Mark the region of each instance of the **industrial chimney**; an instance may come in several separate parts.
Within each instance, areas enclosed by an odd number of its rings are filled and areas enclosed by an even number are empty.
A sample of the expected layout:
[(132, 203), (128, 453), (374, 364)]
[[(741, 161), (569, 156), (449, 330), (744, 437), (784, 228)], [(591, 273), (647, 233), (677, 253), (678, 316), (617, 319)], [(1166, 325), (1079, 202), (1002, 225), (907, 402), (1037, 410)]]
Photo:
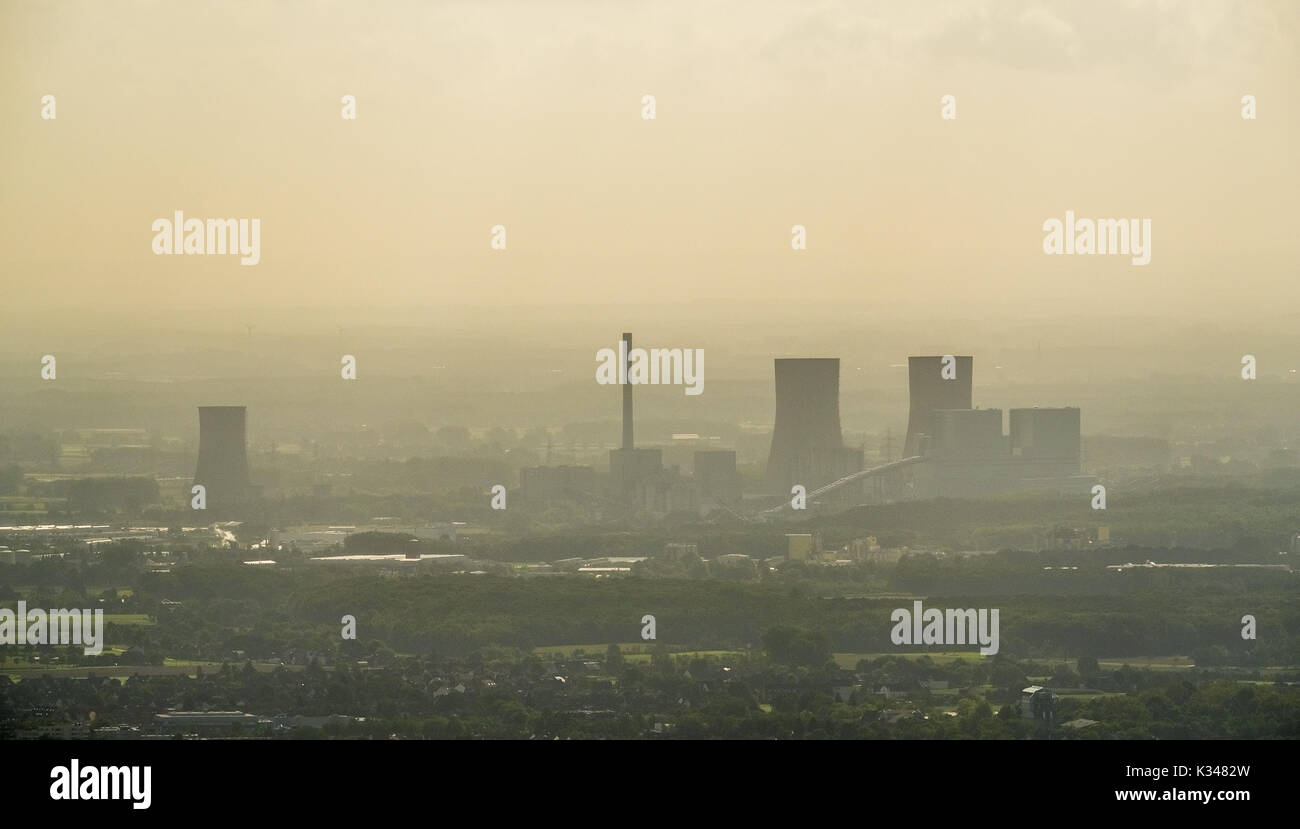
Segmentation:
[(621, 368), (625, 379), (622, 392), (623, 396), (622, 447), (625, 451), (634, 449), (633, 426), (633, 387), (630, 379), (632, 344), (632, 337), (631, 333), (626, 332), (622, 334), (622, 339), (625, 344), (625, 364)]
[(922, 437), (931, 433), (934, 421), (934, 411), (972, 408), (972, 380), (973, 358), (969, 356), (956, 356), (954, 365), (950, 371), (956, 371), (952, 379), (944, 379), (943, 356), (911, 356), (909, 360), (909, 386), (910, 404), (908, 426), (904, 450), (904, 458), (920, 454), (923, 447)]
[(611, 493), (617, 499), (632, 504), (637, 497), (638, 487), (662, 474), (662, 459), (661, 450), (657, 448), (636, 449), (634, 445), (633, 420), (633, 385), (630, 381), (632, 334), (625, 332), (622, 336), (623, 364), (620, 369), (625, 379), (622, 385), (622, 448), (609, 450)]
[(773, 493), (788, 495), (792, 486), (797, 483), (809, 486), (819, 482), (815, 480), (795, 480), (812, 467), (827, 467), (843, 449), (839, 407), (839, 358), (834, 358), (775, 359), (775, 382), (776, 408), (773, 435), (766, 477), (768, 489)]
[(246, 450), (246, 406), (199, 406), (200, 429), (199, 454), (194, 483), (205, 486), (208, 508), (224, 508), (244, 499), (249, 493), (249, 474)]

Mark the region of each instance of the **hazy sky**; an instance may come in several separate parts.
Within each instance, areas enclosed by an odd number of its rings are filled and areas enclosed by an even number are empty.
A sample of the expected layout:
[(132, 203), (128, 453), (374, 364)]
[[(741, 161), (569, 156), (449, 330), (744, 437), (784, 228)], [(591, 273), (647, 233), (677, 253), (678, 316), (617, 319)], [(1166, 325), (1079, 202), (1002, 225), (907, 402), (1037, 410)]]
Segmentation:
[[(430, 307), (445, 303), (710, 301), (815, 299), (856, 311), (904, 301), (940, 315), (1106, 311), (1204, 315), (1292, 310), (1300, 298), (1299, 191), (1300, 5), (1293, 2), (734, 2), (93, 2), (0, 3), (0, 315), (56, 319), (67, 308)], [(1136, 268), (1126, 256), (1045, 256), (1042, 222), (1069, 209), (1082, 217), (1151, 218), (1152, 262)], [(261, 219), (261, 263), (247, 268), (234, 256), (154, 256), (151, 223), (179, 209), (188, 217)], [(792, 224), (808, 227), (808, 251), (790, 250)], [(507, 251), (488, 247), (494, 224), (507, 226)], [(1240, 98), (1256, 95), (1258, 119), (1242, 120)], [(956, 96), (957, 120), (940, 119), (940, 98)], [(358, 98), (356, 121), (339, 117), (345, 93)], [(41, 120), (41, 97), (56, 95), (57, 119)], [(640, 118), (645, 93), (657, 96), (657, 119)]]

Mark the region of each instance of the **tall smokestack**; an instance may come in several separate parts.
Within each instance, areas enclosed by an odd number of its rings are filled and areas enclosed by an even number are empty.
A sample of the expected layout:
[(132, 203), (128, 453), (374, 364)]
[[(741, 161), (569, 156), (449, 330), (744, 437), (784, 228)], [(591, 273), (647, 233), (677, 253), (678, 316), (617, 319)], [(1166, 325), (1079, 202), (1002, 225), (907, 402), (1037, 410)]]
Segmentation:
[(624, 375), (623, 396), (623, 426), (622, 448), (630, 450), (634, 448), (633, 427), (633, 389), (630, 379), (630, 373), (632, 342), (632, 334), (626, 332), (622, 334), (625, 350), (623, 371)]
[(249, 492), (249, 474), (246, 450), (246, 406), (199, 406), (200, 433), (198, 462), (193, 483), (205, 486), (208, 509), (228, 506), (246, 497)]
[(918, 455), (922, 449), (922, 435), (929, 435), (933, 427), (935, 411), (953, 409), (972, 409), (972, 380), (973, 360), (971, 356), (955, 356), (955, 376), (952, 380), (943, 378), (943, 356), (911, 356), (909, 360), (909, 391), (910, 401), (908, 427), (904, 450), (904, 457)]
[(770, 491), (788, 494), (793, 483), (809, 483), (795, 480), (796, 468), (801, 464), (806, 468), (810, 457), (818, 450), (839, 450), (843, 448), (838, 400), (840, 367), (838, 358), (775, 359), (775, 379), (776, 409), (773, 435), (767, 471), (767, 484)]

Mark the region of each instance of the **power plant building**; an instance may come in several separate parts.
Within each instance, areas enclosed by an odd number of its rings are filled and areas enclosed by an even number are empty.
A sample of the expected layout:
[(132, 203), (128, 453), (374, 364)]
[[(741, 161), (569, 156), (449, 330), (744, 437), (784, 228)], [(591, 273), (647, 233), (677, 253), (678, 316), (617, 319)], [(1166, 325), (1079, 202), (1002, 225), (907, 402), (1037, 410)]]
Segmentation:
[(663, 472), (662, 454), (659, 448), (622, 448), (609, 451), (610, 469), (610, 484), (613, 496), (625, 499), (633, 499), (638, 487), (656, 478)]
[(1012, 456), (1041, 473), (1040, 477), (1079, 474), (1081, 462), (1081, 409), (1073, 408), (1023, 408), (1010, 410), (1010, 452)]
[(633, 503), (636, 509), (646, 513), (664, 515), (672, 513), (698, 513), (701, 506), (698, 487), (695, 482), (682, 476), (674, 468), (670, 470), (661, 470), (652, 477), (637, 482), (633, 494)]
[(1094, 479), (1081, 475), (1080, 409), (1076, 408), (1042, 408), (1012, 409), (1009, 413), (1009, 434), (1004, 434), (1002, 409), (975, 409), (972, 405), (972, 357), (955, 357), (945, 378), (943, 356), (909, 357), (910, 413), (904, 456), (921, 455), (927, 460), (913, 471), (917, 493), (929, 496), (977, 497), (992, 492), (1029, 488), (1044, 488), (1062, 491), (1086, 491)]
[(246, 406), (200, 406), (199, 411), (200, 434), (198, 460), (193, 484), (204, 486), (207, 509), (224, 509), (244, 501), (251, 493), (246, 447)]
[(937, 458), (968, 460), (1005, 460), (1008, 456), (1007, 441), (1003, 431), (1003, 414), (1001, 409), (942, 409), (932, 412), (932, 425), (928, 431), (930, 436), (929, 453)]
[(909, 360), (909, 417), (903, 457), (924, 454), (925, 442), (933, 429), (935, 411), (957, 409), (972, 409), (972, 380), (973, 358), (969, 356), (956, 356), (949, 372), (951, 379), (946, 378), (942, 356), (911, 356)]
[(736, 452), (731, 450), (695, 451), (694, 458), (694, 476), (699, 492), (701, 510), (706, 512), (719, 506), (724, 506), (733, 509), (740, 508), (742, 497), (741, 479), (737, 469)]

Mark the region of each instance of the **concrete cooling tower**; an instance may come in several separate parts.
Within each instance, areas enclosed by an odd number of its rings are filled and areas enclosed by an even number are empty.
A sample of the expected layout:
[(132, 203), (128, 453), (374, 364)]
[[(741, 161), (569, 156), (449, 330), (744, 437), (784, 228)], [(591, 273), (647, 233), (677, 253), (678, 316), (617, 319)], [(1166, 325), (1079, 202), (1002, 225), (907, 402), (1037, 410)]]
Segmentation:
[(775, 383), (776, 405), (774, 429), (766, 477), (767, 488), (771, 492), (788, 496), (793, 485), (797, 483), (811, 488), (825, 480), (795, 480), (800, 476), (806, 476), (809, 463), (814, 456), (834, 455), (843, 449), (839, 405), (839, 358), (834, 358), (775, 359)]
[(227, 507), (248, 497), (250, 485), (246, 448), (246, 406), (200, 406), (199, 411), (200, 433), (198, 462), (193, 483), (205, 486), (208, 509)]
[(904, 450), (905, 457), (921, 454), (923, 447), (923, 437), (927, 437), (933, 429), (935, 411), (972, 408), (972, 380), (973, 358), (969, 356), (955, 356), (955, 379), (943, 378), (942, 356), (909, 356), (909, 383), (910, 403), (909, 418)]

